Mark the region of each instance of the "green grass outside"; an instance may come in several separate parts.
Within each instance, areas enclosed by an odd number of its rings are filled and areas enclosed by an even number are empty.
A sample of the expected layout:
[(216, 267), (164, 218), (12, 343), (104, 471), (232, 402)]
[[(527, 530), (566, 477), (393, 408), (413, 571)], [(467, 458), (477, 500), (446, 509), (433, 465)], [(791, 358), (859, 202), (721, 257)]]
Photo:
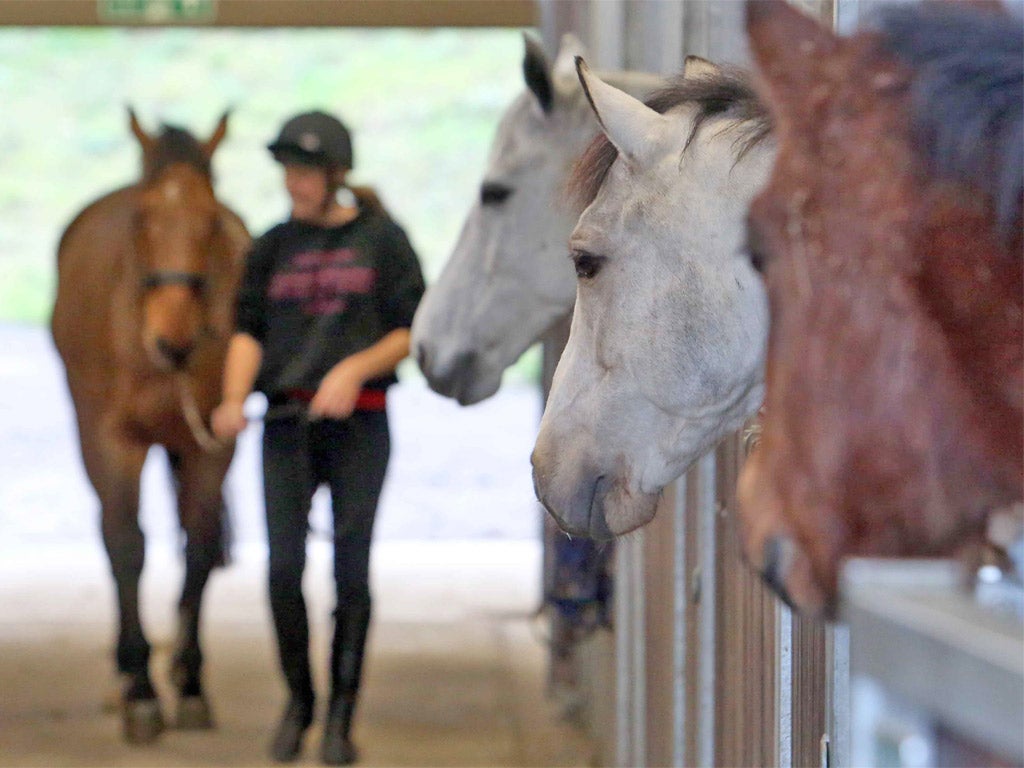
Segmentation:
[[(62, 228), (90, 200), (138, 177), (138, 148), (127, 127), (126, 107), (132, 104), (146, 129), (156, 130), (162, 121), (183, 126), (202, 137), (210, 133), (224, 109), (233, 109), (229, 133), (214, 159), (219, 197), (239, 212), (255, 234), (284, 217), (288, 208), (277, 169), (264, 148), (284, 119), (302, 109), (321, 108), (340, 114), (354, 131), (356, 162), (352, 183), (374, 185), (392, 214), (406, 229), (421, 258), (428, 281), (435, 279), (449, 254), (483, 174), (488, 149), (500, 115), (521, 88), (522, 39), (519, 30), (364, 30), (0, 29), (0, 85), (6, 118), (0, 127), (0, 322), (39, 324), (48, 320), (54, 291), (54, 253)], [(540, 358), (534, 349), (510, 373), (511, 377), (536, 379)], [(403, 375), (415, 375), (414, 366), (403, 366)]]

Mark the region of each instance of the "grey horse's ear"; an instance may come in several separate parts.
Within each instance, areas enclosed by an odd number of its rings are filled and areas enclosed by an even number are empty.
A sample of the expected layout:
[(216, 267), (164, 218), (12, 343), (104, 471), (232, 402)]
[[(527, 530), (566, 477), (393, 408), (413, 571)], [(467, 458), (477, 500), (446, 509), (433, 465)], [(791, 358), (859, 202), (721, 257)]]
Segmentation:
[(583, 59), (577, 58), (576, 62), (579, 79), (590, 104), (607, 138), (625, 158), (632, 159), (640, 158), (655, 145), (665, 123), (665, 117), (628, 94), (604, 82), (591, 71)]
[(708, 77), (718, 75), (721, 71), (719, 66), (712, 62), (699, 56), (693, 55), (688, 55), (684, 60), (683, 75), (685, 78)]
[(539, 40), (532, 33), (524, 32), (525, 54), (523, 64), (524, 78), (527, 86), (536, 98), (542, 110), (546, 114), (550, 112), (553, 104), (554, 91), (550, 75), (550, 65)]

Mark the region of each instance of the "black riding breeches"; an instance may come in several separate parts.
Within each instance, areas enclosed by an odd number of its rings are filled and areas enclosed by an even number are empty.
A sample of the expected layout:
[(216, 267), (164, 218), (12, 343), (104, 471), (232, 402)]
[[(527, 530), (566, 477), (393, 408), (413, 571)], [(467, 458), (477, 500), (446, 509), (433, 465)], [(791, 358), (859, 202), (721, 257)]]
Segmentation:
[(347, 609), (370, 611), (369, 560), (373, 523), (390, 453), (390, 437), (386, 411), (358, 411), (345, 420), (326, 419), (310, 422), (300, 417), (273, 418), (265, 423), (263, 442), (263, 471), (269, 551), (269, 591), (282, 668), (293, 694), (311, 694), (308, 659), (308, 622), (302, 588), (310, 507), (313, 494), (320, 484), (329, 485), (333, 515), (334, 572), (338, 613)]

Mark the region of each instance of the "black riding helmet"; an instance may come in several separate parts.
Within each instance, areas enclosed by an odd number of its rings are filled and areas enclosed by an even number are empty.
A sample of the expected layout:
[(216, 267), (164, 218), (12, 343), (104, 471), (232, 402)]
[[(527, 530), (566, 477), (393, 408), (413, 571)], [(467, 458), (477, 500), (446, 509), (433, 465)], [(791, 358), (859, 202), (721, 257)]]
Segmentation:
[(294, 116), (284, 124), (278, 136), (268, 147), (275, 160), (281, 163), (295, 163), (330, 168), (353, 169), (353, 153), (351, 135), (343, 123), (336, 118), (321, 111), (312, 111)]

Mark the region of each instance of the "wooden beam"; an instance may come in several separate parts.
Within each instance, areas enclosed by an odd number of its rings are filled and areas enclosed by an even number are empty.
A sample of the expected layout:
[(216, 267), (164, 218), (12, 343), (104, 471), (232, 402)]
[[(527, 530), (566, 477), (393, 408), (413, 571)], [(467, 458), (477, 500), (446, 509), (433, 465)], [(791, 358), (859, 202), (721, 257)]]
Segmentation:
[(144, 17), (114, 16), (103, 10), (110, 7), (105, 0), (0, 0), (0, 26), (94, 26), (153, 27), (179, 26), (196, 27), (531, 27), (537, 25), (538, 15), (535, 0), (214, 0), (212, 13), (205, 18), (176, 18), (153, 21)]

